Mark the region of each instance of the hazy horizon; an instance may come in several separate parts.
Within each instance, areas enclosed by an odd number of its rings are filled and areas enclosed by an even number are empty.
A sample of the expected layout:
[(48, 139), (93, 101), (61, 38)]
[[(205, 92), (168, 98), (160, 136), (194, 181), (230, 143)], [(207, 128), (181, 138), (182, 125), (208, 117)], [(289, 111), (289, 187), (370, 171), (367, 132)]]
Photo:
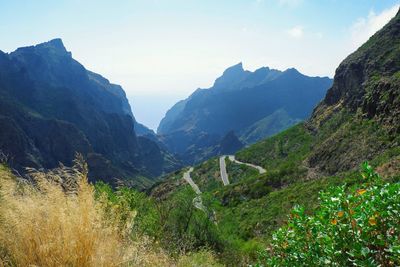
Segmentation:
[(117, 5), (104, 1), (40, 1), (0, 1), (0, 8), (4, 11), (0, 21), (0, 33), (8, 38), (0, 39), (0, 50), (10, 52), (19, 47), (37, 44), (58, 37), (62, 39), (68, 51), (87, 68), (122, 86), (126, 92), (135, 116), (138, 121), (155, 130), (166, 111), (177, 101), (185, 98), (198, 88), (209, 88), (228, 66), (243, 62), (244, 68), (252, 71), (263, 66), (284, 70), (293, 67), (308, 76), (333, 76), (336, 68), (340, 62), (386, 23), (399, 9), (399, 0), (372, 1), (342, 1), (328, 0), (319, 2), (302, 0), (210, 1), (124, 1)]

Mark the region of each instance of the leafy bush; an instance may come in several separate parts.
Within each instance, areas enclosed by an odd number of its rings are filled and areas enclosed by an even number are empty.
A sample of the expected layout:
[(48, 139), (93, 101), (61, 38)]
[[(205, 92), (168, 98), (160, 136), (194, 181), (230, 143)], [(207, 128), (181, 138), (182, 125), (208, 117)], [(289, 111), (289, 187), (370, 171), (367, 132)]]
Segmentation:
[(161, 220), (162, 236), (160, 239), (160, 243), (171, 252), (174, 254), (181, 254), (195, 251), (199, 249), (210, 248), (217, 250), (221, 245), (217, 228), (212, 219), (212, 212), (208, 210), (205, 211), (197, 209), (193, 204), (193, 200), (196, 195), (191, 187), (187, 186), (177, 192), (169, 199), (159, 204), (159, 209)]
[(286, 225), (274, 233), (272, 243), (265, 252), (261, 253), (259, 266), (366, 266), (400, 266), (400, 183), (384, 183), (380, 177), (376, 174), (368, 163), (363, 163), (362, 168), (363, 184), (354, 186), (349, 189), (344, 185), (331, 188), (326, 192), (320, 193), (320, 206), (313, 216), (306, 215), (304, 208), (298, 206), (293, 209)]

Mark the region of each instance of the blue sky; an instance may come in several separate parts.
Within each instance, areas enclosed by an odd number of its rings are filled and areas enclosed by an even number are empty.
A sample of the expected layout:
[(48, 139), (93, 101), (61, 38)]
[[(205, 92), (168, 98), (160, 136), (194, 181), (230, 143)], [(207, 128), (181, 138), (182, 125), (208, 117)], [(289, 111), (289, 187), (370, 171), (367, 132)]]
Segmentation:
[(292, 66), (307, 75), (332, 77), (338, 64), (392, 17), (399, 8), (399, 0), (208, 0), (133, 0), (129, 1), (27, 0), (0, 0), (0, 50), (10, 52), (21, 46), (36, 44), (59, 36), (76, 59), (89, 69), (101, 74), (114, 83), (121, 84), (127, 93), (137, 119), (154, 129), (168, 108), (178, 100), (186, 97), (197, 88), (207, 88), (229, 66), (242, 62), (246, 69), (253, 70), (262, 66), (267, 66), (283, 70)]

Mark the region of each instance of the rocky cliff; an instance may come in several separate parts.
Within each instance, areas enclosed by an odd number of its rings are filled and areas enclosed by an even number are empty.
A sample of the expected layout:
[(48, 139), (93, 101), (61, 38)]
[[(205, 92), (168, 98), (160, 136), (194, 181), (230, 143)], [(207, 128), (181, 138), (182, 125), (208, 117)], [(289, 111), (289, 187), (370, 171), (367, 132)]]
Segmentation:
[(365, 159), (371, 160), (379, 155), (383, 157), (392, 157), (399, 148), (400, 122), (400, 13), (398, 13), (386, 26), (375, 34), (362, 46), (343, 61), (337, 69), (332, 87), (328, 91), (325, 98), (315, 109), (307, 125), (310, 130), (320, 138), (320, 144), (316, 146), (308, 161), (310, 166), (329, 174), (339, 171), (357, 167)]
[(157, 167), (147, 160), (148, 150), (156, 150), (151, 143), (138, 140), (134, 129), (135, 121), (123, 89), (118, 85), (113, 84), (100, 75), (87, 70), (78, 62), (72, 58), (72, 54), (66, 50), (60, 38), (34, 46), (19, 48), (10, 54), (0, 53), (0, 150), (9, 155), (11, 166), (22, 171), (25, 167), (46, 168), (53, 168), (60, 162), (69, 166), (76, 152), (82, 153), (87, 158), (92, 179), (101, 179), (113, 183), (116, 178), (123, 179), (146, 176), (150, 177), (158, 175), (170, 167), (170, 162), (157, 161)]

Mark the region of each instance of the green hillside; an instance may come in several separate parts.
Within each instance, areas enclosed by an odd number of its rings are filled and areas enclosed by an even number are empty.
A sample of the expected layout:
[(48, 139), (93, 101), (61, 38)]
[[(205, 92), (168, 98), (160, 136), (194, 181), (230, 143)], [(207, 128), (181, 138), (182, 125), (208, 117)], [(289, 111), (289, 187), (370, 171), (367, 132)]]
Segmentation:
[[(180, 102), (169, 111), (160, 128), (164, 136), (160, 136), (136, 122), (122, 88), (87, 70), (73, 58), (59, 39), (35, 46), (22, 48), (8, 54), (0, 52), (0, 266), (173, 266), (183, 267), (258, 266), (400, 266), (400, 10), (392, 20), (338, 66), (332, 85), (307, 119), (312, 107), (325, 92), (324, 85), (332, 84), (330, 78), (306, 77), (293, 68), (283, 72), (262, 68), (253, 72), (247, 71), (239, 64), (227, 70), (214, 84), (211, 90), (199, 89), (186, 100)], [(197, 164), (177, 170), (182, 162)]]
[[(333, 85), (322, 102), (315, 109), (310, 119), (238, 152), (235, 157), (240, 161), (257, 165), (267, 169), (266, 173), (260, 174), (253, 168), (226, 160), (227, 170), (231, 184), (224, 187), (220, 177), (218, 159), (212, 159), (195, 166), (192, 177), (202, 192), (202, 198), (216, 225), (218, 239), (222, 243), (215, 248), (226, 264), (236, 266), (255, 262), (259, 251), (270, 244), (274, 231), (286, 223), (291, 209), (297, 205), (303, 206), (306, 214), (312, 214), (320, 205), (319, 192), (328, 190), (333, 186), (345, 185), (345, 192), (352, 187), (359, 187), (363, 185), (359, 170), (362, 163), (367, 160), (386, 182), (397, 183), (400, 179), (400, 75), (400, 48), (400, 13), (394, 19), (360, 48), (341, 63), (337, 70)], [(185, 189), (176, 183), (169, 196), (165, 198), (162, 193), (153, 196), (161, 200), (177, 194)], [(161, 183), (156, 186), (156, 191), (160, 193), (165, 184)], [(166, 177), (166, 184), (170, 184), (171, 177)]]

